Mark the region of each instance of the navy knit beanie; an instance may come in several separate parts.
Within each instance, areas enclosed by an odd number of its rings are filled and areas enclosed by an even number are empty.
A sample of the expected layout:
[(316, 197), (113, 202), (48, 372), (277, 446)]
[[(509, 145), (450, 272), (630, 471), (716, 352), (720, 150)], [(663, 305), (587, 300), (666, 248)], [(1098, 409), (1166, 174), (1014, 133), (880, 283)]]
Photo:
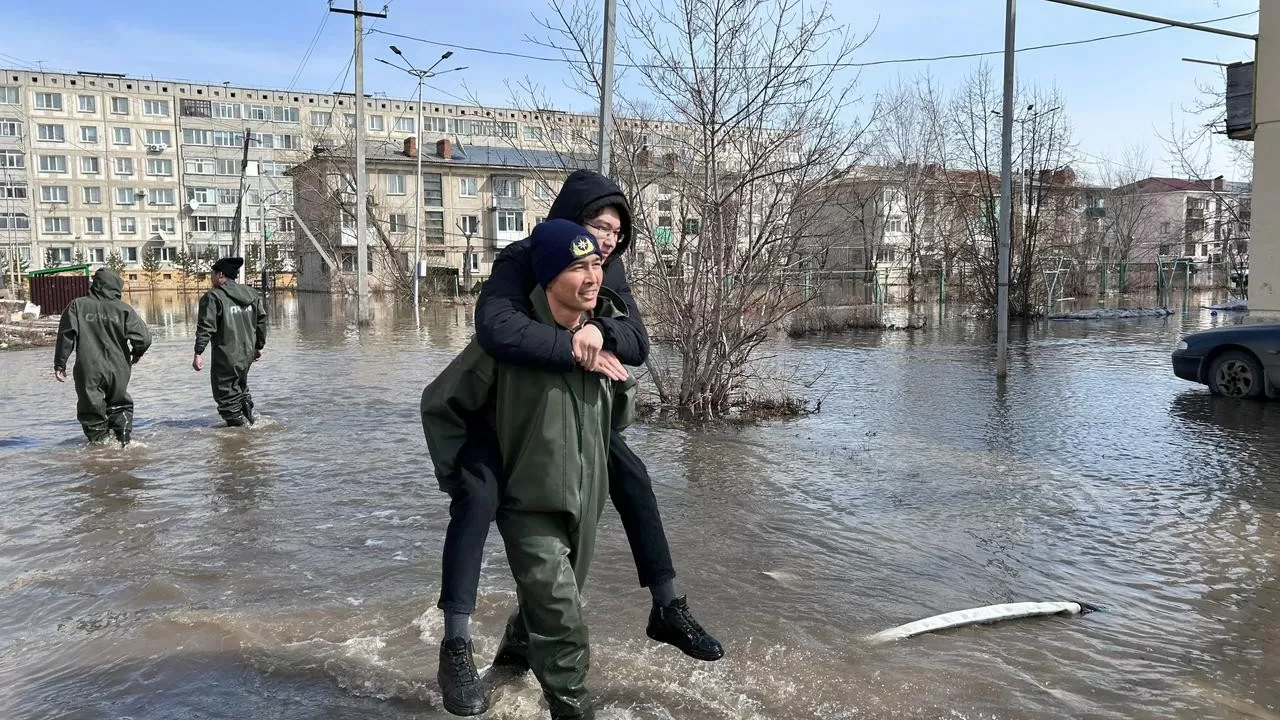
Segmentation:
[(533, 269), (538, 283), (545, 289), (558, 275), (575, 262), (590, 254), (600, 255), (600, 251), (594, 238), (583, 226), (565, 219), (552, 219), (539, 224), (533, 229), (530, 238)]

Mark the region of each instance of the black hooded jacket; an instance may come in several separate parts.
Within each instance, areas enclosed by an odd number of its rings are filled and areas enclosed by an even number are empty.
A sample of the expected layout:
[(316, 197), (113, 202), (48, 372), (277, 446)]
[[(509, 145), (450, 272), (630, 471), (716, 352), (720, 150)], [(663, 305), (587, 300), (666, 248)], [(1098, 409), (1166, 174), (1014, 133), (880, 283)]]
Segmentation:
[[(522, 366), (568, 371), (576, 365), (572, 353), (572, 336), (568, 331), (535, 320), (530, 295), (536, 285), (529, 240), (525, 238), (506, 247), (495, 260), (490, 276), (483, 286), (475, 312), (477, 338), (482, 348), (496, 360)], [(618, 294), (628, 307), (626, 318), (598, 318), (594, 322), (602, 328), (605, 349), (614, 353), (623, 364), (638, 366), (646, 361), (649, 350), (649, 341), (640, 313), (629, 288), (622, 256), (631, 242), (632, 228), (630, 207), (620, 187), (610, 179), (592, 171), (578, 170), (568, 177), (550, 210), (548, 219), (566, 219), (579, 223), (603, 206), (613, 205), (620, 211), (622, 238), (604, 265), (603, 285)]]
[(99, 377), (118, 374), (128, 378), (130, 365), (137, 362), (149, 348), (151, 341), (150, 331), (133, 308), (122, 300), (123, 281), (117, 273), (103, 267), (95, 273), (91, 283), (89, 296), (73, 299), (61, 316), (53, 366), (57, 370), (64, 370), (71, 354), (76, 352), (75, 372), (78, 378), (84, 375)]

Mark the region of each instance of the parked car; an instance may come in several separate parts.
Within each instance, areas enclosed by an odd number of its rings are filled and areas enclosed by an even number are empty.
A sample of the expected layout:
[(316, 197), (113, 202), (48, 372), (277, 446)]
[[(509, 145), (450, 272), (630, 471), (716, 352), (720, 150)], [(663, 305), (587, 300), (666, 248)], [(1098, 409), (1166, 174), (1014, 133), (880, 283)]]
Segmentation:
[(1174, 374), (1179, 378), (1207, 385), (1212, 393), (1229, 397), (1242, 398), (1275, 397), (1280, 394), (1280, 323), (1261, 323), (1223, 327), (1184, 336), (1172, 356)]

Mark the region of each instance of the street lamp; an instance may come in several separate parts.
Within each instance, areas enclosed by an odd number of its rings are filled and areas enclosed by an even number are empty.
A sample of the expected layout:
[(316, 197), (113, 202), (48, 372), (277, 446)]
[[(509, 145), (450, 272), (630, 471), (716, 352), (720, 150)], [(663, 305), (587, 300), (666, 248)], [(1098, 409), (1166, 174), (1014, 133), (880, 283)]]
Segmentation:
[[(378, 58), (377, 61), (416, 77), (418, 82), (417, 101), (417, 124), (415, 128), (416, 172), (415, 191), (415, 245), (413, 275), (413, 299), (415, 310), (419, 307), (420, 292), (421, 241), (423, 186), (422, 159), (422, 149), (421, 144), (423, 121), (423, 86), (426, 78), (434, 77), (441, 74), (466, 69), (465, 67), (457, 67), (438, 72), (433, 72), (439, 64), (453, 55), (452, 51), (447, 51), (429, 68), (422, 70), (415, 67), (398, 47), (390, 44), (389, 49), (405, 63), (406, 67)], [(357, 130), (358, 135), (363, 132), (362, 128)]]

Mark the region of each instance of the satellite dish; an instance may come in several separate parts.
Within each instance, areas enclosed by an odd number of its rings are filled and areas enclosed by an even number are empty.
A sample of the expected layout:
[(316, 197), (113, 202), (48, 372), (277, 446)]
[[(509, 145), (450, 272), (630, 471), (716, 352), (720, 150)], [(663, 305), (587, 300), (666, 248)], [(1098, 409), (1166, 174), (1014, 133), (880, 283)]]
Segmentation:
[(186, 204), (191, 212), (194, 212), (198, 210), (200, 206), (200, 204), (197, 200), (193, 199)]

